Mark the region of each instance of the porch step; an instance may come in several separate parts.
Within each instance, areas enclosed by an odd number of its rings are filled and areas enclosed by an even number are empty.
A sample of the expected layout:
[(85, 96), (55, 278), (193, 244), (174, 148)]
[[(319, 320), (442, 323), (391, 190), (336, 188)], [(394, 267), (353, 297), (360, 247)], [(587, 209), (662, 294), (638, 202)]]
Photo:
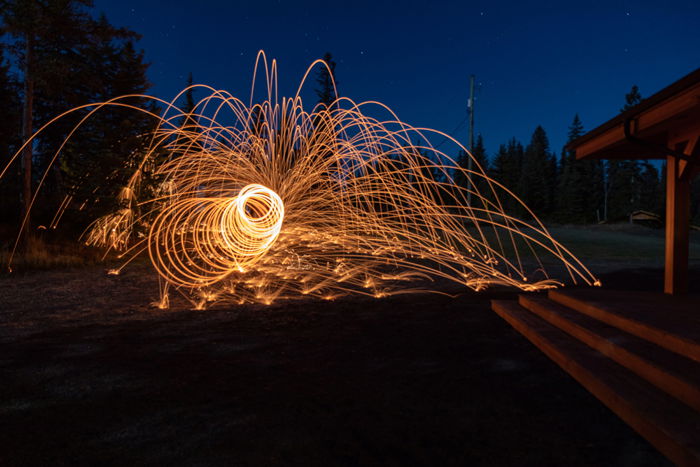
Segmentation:
[[(586, 289), (579, 290), (550, 290), (547, 297), (556, 302), (641, 338), (700, 363), (700, 303), (696, 300), (685, 300), (660, 296), (656, 294), (609, 292), (598, 290), (593, 295)], [(665, 308), (672, 306), (674, 310), (664, 313)]]
[(700, 363), (693, 361), (626, 332), (539, 295), (520, 295), (519, 300), (520, 305), (575, 338), (593, 348), (694, 409), (700, 412)]
[(528, 339), (654, 446), (676, 464), (687, 466), (700, 466), (700, 414), (599, 352), (569, 335), (544, 319), (513, 301), (494, 300), (491, 305), (494, 311)]

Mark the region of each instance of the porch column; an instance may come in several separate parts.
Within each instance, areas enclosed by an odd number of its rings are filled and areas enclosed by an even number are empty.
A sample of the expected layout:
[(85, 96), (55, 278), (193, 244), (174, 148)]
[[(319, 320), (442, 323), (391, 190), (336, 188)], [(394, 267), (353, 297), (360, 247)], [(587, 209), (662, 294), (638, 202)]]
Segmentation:
[(688, 282), (689, 236), (690, 188), (689, 177), (681, 176), (685, 162), (673, 156), (667, 156), (666, 193), (666, 215), (665, 265), (664, 293), (673, 295), (687, 294)]

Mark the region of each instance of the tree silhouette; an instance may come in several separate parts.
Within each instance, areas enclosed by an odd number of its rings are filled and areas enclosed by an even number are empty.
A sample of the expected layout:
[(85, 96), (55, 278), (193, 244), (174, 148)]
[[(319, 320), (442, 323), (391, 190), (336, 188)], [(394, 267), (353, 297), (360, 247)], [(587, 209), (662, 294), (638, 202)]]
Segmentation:
[(621, 113), (633, 107), (641, 102), (642, 98), (637, 85), (632, 85), (630, 92), (625, 95), (625, 104), (620, 110)]
[[(509, 190), (517, 193), (520, 180), (520, 174), (522, 169), (524, 154), (524, 149), (521, 143), (513, 138), (505, 145), (501, 144), (489, 167), (489, 175)], [(522, 207), (515, 203), (512, 197), (506, 197), (504, 203), (504, 208), (509, 212), (516, 214), (520, 213)]]
[[(589, 223), (599, 220), (603, 194), (603, 163), (598, 160), (577, 160), (574, 151), (563, 149), (561, 157), (559, 182), (555, 202), (557, 209), (557, 217), (560, 222)], [(569, 129), (567, 145), (584, 134), (584, 127), (577, 113)]]
[[(19, 70), (23, 111), (21, 139), (26, 140), (35, 128), (69, 109), (94, 102), (103, 102), (121, 95), (144, 93), (149, 87), (143, 55), (133, 44), (140, 37), (129, 29), (113, 27), (104, 16), (92, 18), (89, 8), (93, 3), (89, 0), (0, 0), (0, 17), (3, 40), (8, 43), (15, 69)], [(100, 181), (92, 185), (104, 190), (117, 183), (104, 183), (119, 179), (118, 167), (127, 167), (145, 141), (143, 135), (153, 124), (148, 118), (123, 109), (108, 106), (85, 123), (51, 166), (51, 177), (47, 177), (39, 194), (39, 207), (45, 205), (47, 214), (53, 210), (50, 205), (59, 203), (65, 194), (78, 195), (75, 187), (90, 177)], [(77, 122), (77, 116), (62, 119), (51, 125), (34, 144), (28, 145), (22, 156), (23, 166), (21, 198), (24, 213), (28, 212), (29, 203), (34, 195), (33, 178), (47, 171), (56, 150)], [(106, 201), (111, 196), (101, 192), (90, 199)], [(129, 104), (151, 108), (143, 100), (133, 99)], [(41, 209), (34, 208), (31, 216), (41, 217)], [(81, 217), (89, 215), (86, 210)]]
[(539, 125), (533, 133), (530, 143), (525, 150), (517, 193), (525, 204), (538, 216), (546, 217), (552, 214), (554, 191), (556, 187), (556, 161), (549, 148), (549, 142), (544, 129)]
[(336, 99), (337, 81), (335, 81), (335, 72), (336, 64), (333, 60), (330, 52), (326, 52), (323, 58), (326, 66), (319, 66), (316, 81), (319, 87), (315, 90), (319, 100), (318, 102), (324, 104), (328, 109)]

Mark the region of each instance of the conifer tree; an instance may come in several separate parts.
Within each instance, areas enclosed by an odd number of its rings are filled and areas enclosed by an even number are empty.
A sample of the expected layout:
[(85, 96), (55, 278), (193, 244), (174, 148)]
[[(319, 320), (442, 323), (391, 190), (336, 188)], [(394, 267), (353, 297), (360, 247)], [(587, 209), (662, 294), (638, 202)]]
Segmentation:
[[(477, 137), (472, 154), (473, 160), (472, 171), (479, 173), (478, 165), (485, 173), (489, 173), (489, 163), (484, 144), (483, 138), (480, 133)], [(471, 179), (474, 183), (472, 190), (476, 189), (480, 194), (485, 195), (486, 184), (483, 177), (476, 176), (472, 176)], [(465, 151), (460, 150), (456, 161), (459, 167), (465, 170), (468, 170), (469, 156)], [(454, 183), (458, 186), (467, 189), (469, 184), (462, 171), (456, 171), (454, 179)]]
[(319, 99), (319, 103), (323, 104), (329, 109), (331, 105), (336, 99), (336, 91), (338, 83), (335, 79), (335, 72), (336, 64), (333, 60), (330, 52), (326, 52), (323, 58), (326, 66), (319, 66), (316, 80), (319, 87), (316, 89), (316, 93)]
[[(574, 151), (562, 149), (560, 169), (560, 174), (555, 202), (557, 209), (557, 217), (561, 222), (582, 223), (590, 223), (598, 220), (602, 201), (603, 185), (603, 167), (601, 161), (593, 160), (577, 160)], [(569, 129), (567, 145), (584, 134), (584, 127), (577, 113)]]
[(590, 189), (589, 204), (586, 219), (585, 217), (584, 222), (600, 222), (604, 219), (603, 214), (605, 188), (604, 190), (605, 176), (605, 165), (603, 160), (590, 160), (585, 162), (587, 165), (586, 173), (588, 178), (588, 185)]
[(188, 79), (186, 85), (187, 89), (186, 94), (186, 101), (184, 111), (189, 114), (193, 112), (195, 107), (194, 96), (193, 94), (194, 92), (192, 88), (193, 84), (193, 77), (192, 72), (189, 72)]
[[(524, 150), (522, 144), (512, 137), (506, 145), (500, 145), (498, 151), (494, 157), (492, 162), (489, 166), (489, 176), (507, 189), (513, 192), (517, 192), (524, 155)], [(511, 196), (506, 196), (502, 202), (505, 203), (503, 207), (515, 215), (519, 214), (521, 210), (521, 206), (515, 202)]]
[[(640, 207), (641, 174), (639, 164), (636, 160), (622, 160), (610, 159), (606, 165), (605, 188), (605, 220), (621, 220), (626, 217), (634, 210)], [(641, 95), (637, 86), (633, 85), (629, 93), (625, 94), (625, 103), (621, 110), (623, 112), (637, 105), (642, 99)]]
[[(83, 210), (88, 217), (98, 216), (114, 209), (117, 202), (116, 196), (133, 172), (138, 162), (144, 154), (150, 141), (148, 136), (156, 123), (154, 119), (134, 110), (111, 106), (103, 108), (87, 121), (67, 146), (62, 157), (61, 164), (68, 192), (78, 199), (89, 200)], [(98, 62), (109, 63), (109, 71), (102, 73), (100, 89), (93, 89), (87, 102), (100, 102), (123, 95), (144, 93), (151, 87), (146, 75), (148, 65), (144, 60), (143, 51), (136, 50), (132, 37), (115, 38), (105, 23), (98, 26), (97, 36), (89, 47), (99, 51), (102, 59), (93, 54)], [(158, 113), (153, 102), (140, 98), (133, 98), (129, 104)], [(149, 174), (142, 173), (145, 184)], [(91, 193), (95, 186), (100, 188), (95, 194)]]
[(523, 145), (514, 138), (511, 138), (506, 145), (500, 145), (499, 149), (492, 162), (489, 167), (489, 172), (490, 176), (510, 190), (513, 191), (517, 190), (521, 172), (524, 154)]
[(658, 212), (659, 180), (659, 172), (653, 164), (645, 160), (641, 162), (641, 168), (639, 188), (639, 209), (640, 209), (652, 212)]
[(609, 188), (608, 201), (608, 219), (612, 221), (619, 221), (627, 218), (629, 214), (640, 207), (640, 200), (641, 180), (639, 166), (637, 160), (612, 160), (608, 165), (607, 179)]
[[(315, 117), (314, 122), (315, 130), (313, 136), (314, 141), (310, 146), (320, 148), (318, 153), (314, 156), (321, 157), (326, 157), (334, 152), (337, 140), (333, 123), (328, 113), (333, 110), (333, 104), (336, 100), (337, 81), (335, 81), (335, 72), (336, 64), (333, 60), (330, 52), (327, 52), (323, 58), (325, 66), (318, 66), (317, 76), (316, 80), (319, 87), (315, 90), (319, 99), (318, 103), (324, 106), (328, 112), (318, 112)], [(329, 175), (340, 170), (340, 166), (337, 162), (334, 167), (330, 169)]]
[(189, 145), (193, 139), (192, 133), (198, 131), (198, 118), (195, 114), (195, 105), (193, 83), (193, 77), (192, 72), (189, 72), (188, 78), (186, 83), (185, 102), (182, 111), (186, 115), (181, 124), (186, 131), (187, 132), (180, 137), (182, 144)]
[(478, 134), (477, 138), (476, 143), (472, 152), (475, 160), (484, 172), (488, 172), (488, 163), (489, 165), (488, 157), (486, 152), (482, 135)]
[(533, 133), (530, 143), (525, 150), (517, 193), (525, 204), (538, 216), (548, 218), (553, 212), (553, 199), (556, 177), (556, 161), (554, 155), (550, 153), (549, 142), (544, 129), (539, 125)]
[(619, 112), (623, 112), (633, 107), (641, 102), (642, 98), (637, 85), (632, 85), (630, 92), (625, 95), (625, 103)]
[[(16, 66), (21, 71), (20, 76), (22, 87), (22, 139), (26, 140), (32, 135), (35, 127), (35, 102), (42, 102), (34, 94), (48, 94), (72, 77), (70, 71), (76, 57), (75, 38), (81, 35), (87, 18), (85, 8), (91, 5), (90, 0), (1, 0), (0, 5), (0, 33), (10, 46), (10, 50)], [(33, 191), (33, 167), (34, 157), (32, 145), (28, 145), (21, 156), (22, 168), (22, 214), (26, 216), (28, 226), (30, 225), (29, 212)]]
[[(28, 138), (33, 129), (71, 108), (94, 102), (103, 102), (117, 96), (144, 92), (150, 87), (145, 74), (148, 66), (143, 60), (143, 52), (137, 51), (133, 43), (139, 37), (129, 30), (112, 26), (103, 15), (96, 19), (92, 17), (88, 8), (93, 4), (90, 0), (0, 0), (0, 19), (5, 40), (9, 42), (15, 67), (19, 70), (23, 89), (23, 125), (22, 139)], [(32, 216), (42, 216), (36, 207), (60, 202), (63, 194), (80, 195), (77, 187), (90, 185), (100, 189), (93, 195), (83, 194), (105, 207), (114, 196), (101, 190), (117, 185), (115, 172), (128, 167), (146, 142), (143, 135), (154, 123), (142, 114), (124, 108), (104, 107), (85, 123), (52, 166), (51, 176), (44, 183), (38, 203), (33, 210)], [(24, 154), (22, 199), (25, 206), (33, 195), (32, 178), (45, 172), (57, 149), (82, 115), (76, 115), (53, 123)], [(134, 99), (129, 104), (150, 108), (143, 100)], [(55, 210), (47, 206), (47, 214)]]
[[(565, 222), (577, 222), (578, 215), (584, 211), (586, 202), (585, 198), (587, 195), (583, 186), (584, 179), (584, 175), (581, 164), (576, 160), (574, 151), (564, 149), (562, 150), (560, 167), (561, 171), (558, 183), (558, 193), (555, 201), (557, 208), (557, 216), (560, 221)], [(567, 144), (583, 134), (583, 126), (577, 113), (569, 129)]]

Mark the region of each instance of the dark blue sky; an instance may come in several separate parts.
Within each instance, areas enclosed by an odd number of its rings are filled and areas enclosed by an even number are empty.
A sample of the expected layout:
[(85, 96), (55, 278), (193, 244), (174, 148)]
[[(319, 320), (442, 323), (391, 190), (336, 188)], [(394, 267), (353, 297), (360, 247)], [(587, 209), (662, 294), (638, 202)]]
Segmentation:
[[(631, 85), (637, 84), (645, 97), (700, 66), (700, 4), (696, 1), (643, 1), (621, 0), (568, 2), (564, 0), (547, 2), (511, 1), (395, 2), (381, 0), (348, 2), (284, 1), (206, 1), (96, 0), (96, 9), (106, 13), (112, 24), (129, 27), (144, 36), (140, 43), (151, 65), (149, 76), (154, 85), (151, 93), (167, 100), (183, 87), (191, 70), (195, 82), (222, 88), (247, 101), (255, 55), (260, 48), (279, 61), (281, 91), (292, 94), (308, 65), (329, 50), (336, 59), (340, 93), (357, 101), (378, 100), (388, 105), (407, 123), (451, 132), (466, 116), (469, 75), (475, 73), (478, 83), (475, 131), (483, 135), (490, 156), (513, 135), (526, 144), (538, 123), (546, 129), (553, 148), (559, 153), (574, 114), (578, 112), (587, 130), (616, 115)], [(466, 124), (453, 136), (467, 144)]]

